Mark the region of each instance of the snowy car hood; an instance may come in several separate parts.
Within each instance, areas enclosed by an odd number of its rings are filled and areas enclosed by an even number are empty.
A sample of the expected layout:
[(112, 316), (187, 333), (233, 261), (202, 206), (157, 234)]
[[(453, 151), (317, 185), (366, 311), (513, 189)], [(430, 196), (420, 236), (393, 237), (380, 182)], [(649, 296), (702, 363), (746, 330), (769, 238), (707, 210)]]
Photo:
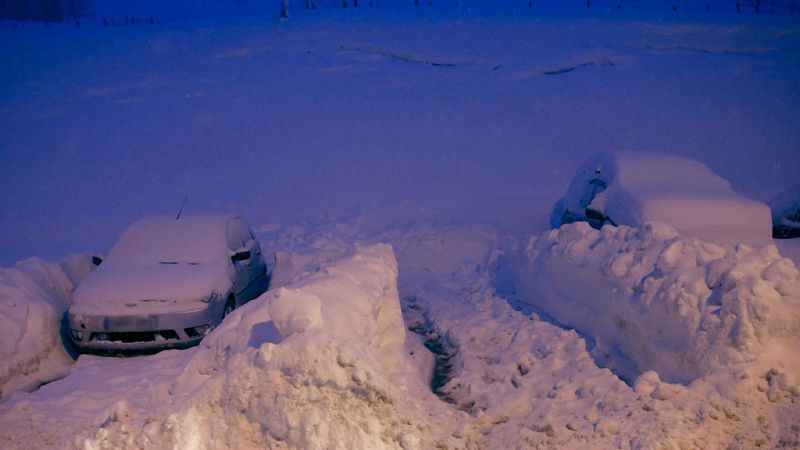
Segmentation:
[(212, 293), (223, 294), (231, 287), (231, 267), (222, 263), (201, 264), (173, 263), (166, 264), (158, 263), (135, 265), (104, 263), (81, 283), (76, 290), (73, 297), (73, 308), (86, 312), (113, 313), (119, 311), (149, 313), (156, 311), (168, 311), (173, 307), (184, 307), (188, 303), (199, 302), (209, 297)]

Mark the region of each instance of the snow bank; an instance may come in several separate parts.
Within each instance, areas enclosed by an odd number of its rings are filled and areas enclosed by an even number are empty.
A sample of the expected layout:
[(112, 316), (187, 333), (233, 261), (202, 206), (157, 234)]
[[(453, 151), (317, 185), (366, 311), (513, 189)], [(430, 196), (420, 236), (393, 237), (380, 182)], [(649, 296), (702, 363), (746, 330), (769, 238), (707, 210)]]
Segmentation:
[(454, 407), (465, 412), (454, 435), (458, 440), (452, 448), (556, 448), (563, 449), (614, 448), (751, 448), (771, 442), (791, 441), (793, 421), (799, 416), (788, 391), (774, 388), (773, 403), (763, 392), (769, 392), (765, 372), (753, 372), (749, 378), (724, 374), (695, 382), (689, 387), (663, 382), (654, 371), (643, 374), (632, 389), (610, 371), (597, 365), (591, 340), (521, 308), (517, 303), (498, 296), (491, 285), (505, 283), (497, 277), (506, 262), (502, 256), (514, 241), (487, 226), (420, 227), (389, 234), (400, 265), (400, 291), (407, 323), (416, 331), (425, 334), (431, 348), (438, 348), (439, 394)]
[(34, 258), (22, 261), (11, 267), (0, 269), (0, 397), (5, 397), (17, 390), (33, 388), (41, 383), (65, 374), (73, 361), (63, 347), (60, 331), (62, 316), (69, 306), (71, 293), (79, 281), (85, 277), (92, 269), (91, 257), (75, 255), (59, 263), (53, 263)]
[(668, 224), (676, 229), (681, 235), (723, 244), (745, 243), (751, 245), (772, 244), (769, 208), (765, 205), (734, 192), (728, 181), (715, 174), (701, 162), (678, 156), (654, 153), (608, 153), (593, 156), (577, 170), (564, 197), (554, 207), (551, 222), (554, 227), (577, 220), (587, 220), (587, 209), (598, 211), (610, 219), (612, 224), (637, 226), (656, 221)]
[(361, 230), (358, 217), (340, 217), (335, 219), (327, 218), (316, 221), (304, 221), (285, 226), (277, 224), (265, 224), (255, 230), (261, 243), (265, 259), (274, 259), (275, 264), (270, 284), (271, 288), (277, 288), (301, 279), (319, 271), (321, 267), (335, 261), (352, 257), (357, 243), (374, 243), (374, 239), (367, 238)]
[(647, 225), (639, 228), (605, 226), (598, 232), (585, 223), (575, 223), (530, 239), (522, 259), (515, 270), (517, 295), (525, 301), (539, 306), (558, 321), (597, 338), (598, 348), (621, 352), (633, 361), (636, 373), (655, 369), (663, 380), (687, 383), (723, 367), (758, 360), (780, 368), (796, 364), (797, 349), (800, 345), (800, 275), (791, 261), (780, 256), (774, 246), (754, 248), (745, 245), (725, 246), (678, 236), (674, 229), (666, 226)]
[[(417, 226), (372, 237), (393, 244), (398, 264), (387, 245), (357, 245), (367, 241), (352, 221), (342, 220), (319, 225), (265, 226), (259, 230), (266, 249), (283, 252), (282, 286), (234, 312), (199, 347), (125, 359), (81, 356), (68, 376), (28, 394), (20, 393), (0, 405), (0, 440), (5, 448), (388, 448), (742, 448), (797, 447), (800, 388), (788, 348), (797, 348), (794, 338), (769, 337), (764, 353), (777, 361), (769, 365), (739, 364), (683, 385), (671, 383), (654, 370), (642, 373), (630, 387), (599, 363), (596, 352), (610, 346), (585, 337), (498, 295), (494, 286), (512, 282), (499, 276), (516, 241), (488, 226)], [(437, 371), (439, 399), (426, 386), (430, 355), (415, 346), (417, 335), (398, 331), (396, 276), (407, 326), (425, 335), (427, 345), (442, 347)], [(750, 276), (779, 284), (782, 262), (767, 270), (738, 258), (739, 276), (729, 270), (729, 280)], [(628, 239), (633, 254), (656, 251), (655, 245)], [(528, 251), (521, 251), (515, 269), (529, 268)], [(650, 230), (654, 240), (666, 238), (671, 230)], [(609, 243), (597, 246), (599, 253), (611, 257)], [(591, 240), (560, 238), (561, 243)], [(60, 413), (64, 405), (70, 405), (70, 414)], [(576, 227), (570, 224), (554, 235)]]
[(245, 448), (262, 447), (322, 449), (432, 448), (433, 423), (423, 405), (433, 396), (427, 388), (427, 378), (416, 369), (426, 365), (425, 351), (417, 341), (406, 337), (396, 286), (397, 265), (390, 245), (355, 247), (352, 257), (323, 265), (318, 271), (266, 294), (233, 313), (203, 341), (169, 391), (169, 396), (158, 411), (129, 411), (123, 415), (110, 412), (108, 423), (86, 441), (74, 443), (93, 448), (147, 447), (210, 448)]

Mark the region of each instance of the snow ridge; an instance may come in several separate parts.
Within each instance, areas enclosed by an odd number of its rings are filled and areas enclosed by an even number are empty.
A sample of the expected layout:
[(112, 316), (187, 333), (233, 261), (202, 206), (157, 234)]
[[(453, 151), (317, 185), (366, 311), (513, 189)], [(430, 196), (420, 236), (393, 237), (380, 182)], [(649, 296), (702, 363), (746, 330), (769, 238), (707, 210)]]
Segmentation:
[(70, 303), (70, 295), (79, 281), (92, 270), (91, 258), (84, 255), (74, 255), (59, 263), (53, 263), (34, 258), (22, 261), (11, 267), (0, 269), (0, 398), (8, 397), (13, 391), (30, 389), (67, 373), (73, 361), (63, 346), (59, 331), (62, 317)]
[(640, 228), (606, 226), (598, 232), (585, 223), (575, 223), (530, 239), (525, 250), (527, 260), (518, 268), (517, 293), (527, 301), (538, 305), (563, 324), (575, 327), (591, 336), (597, 336), (600, 346), (619, 350), (635, 362), (639, 373), (655, 369), (664, 380), (686, 383), (728, 366), (756, 361), (770, 355), (770, 363), (790, 367), (800, 339), (800, 273), (790, 260), (779, 255), (775, 247), (725, 246), (678, 236), (674, 230), (663, 224), (652, 223)]
[[(426, 402), (413, 400), (433, 396), (427, 389), (427, 380), (416, 368), (424, 352), (418, 341), (406, 339), (396, 287), (397, 266), (390, 245), (377, 245), (355, 249), (354, 256), (322, 266), (317, 272), (268, 293), (235, 312), (202, 343), (170, 390), (171, 402), (161, 410), (159, 423), (149, 424), (134, 413), (131, 419), (111, 421), (83, 443), (90, 448), (113, 448), (154, 445), (159, 448), (237, 448), (268, 447), (318, 449), (400, 449), (430, 448), (436, 434), (421, 409)], [(143, 431), (126, 433), (126, 427)]]

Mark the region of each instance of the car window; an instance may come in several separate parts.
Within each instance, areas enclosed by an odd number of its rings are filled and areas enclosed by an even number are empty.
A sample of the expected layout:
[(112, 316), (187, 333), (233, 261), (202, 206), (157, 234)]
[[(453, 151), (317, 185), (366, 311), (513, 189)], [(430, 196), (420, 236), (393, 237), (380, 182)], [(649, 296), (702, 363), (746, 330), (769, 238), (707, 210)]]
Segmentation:
[(227, 237), (228, 247), (231, 251), (235, 251), (240, 249), (244, 246), (244, 242), (242, 238), (237, 223), (237, 219), (232, 220), (228, 221), (227, 228)]
[(237, 219), (236, 222), (238, 231), (242, 241), (243, 241), (246, 246), (250, 241), (254, 239), (249, 227), (245, 221), (241, 219)]

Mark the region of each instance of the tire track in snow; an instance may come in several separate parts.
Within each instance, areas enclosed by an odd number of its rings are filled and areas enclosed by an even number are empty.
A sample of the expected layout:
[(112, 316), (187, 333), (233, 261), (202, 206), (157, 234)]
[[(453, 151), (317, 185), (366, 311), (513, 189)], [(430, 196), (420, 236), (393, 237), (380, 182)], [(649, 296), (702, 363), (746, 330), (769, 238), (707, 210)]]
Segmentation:
[(641, 49), (660, 54), (667, 53), (682, 52), (706, 54), (743, 55), (758, 55), (770, 53), (778, 51), (775, 47), (706, 47), (683, 45), (628, 45), (627, 48)]
[(579, 69), (591, 67), (610, 67), (619, 65), (623, 58), (618, 56), (606, 54), (605, 52), (597, 52), (595, 53), (586, 54), (576, 56), (565, 62), (557, 64), (549, 64), (549, 66), (540, 67), (524, 70), (515, 71), (510, 75), (510, 79), (515, 80), (519, 80), (532, 78), (540, 76), (549, 76), (560, 75), (573, 72)]
[(436, 67), (450, 67), (479, 66), (488, 65), (492, 66), (492, 70), (498, 70), (503, 64), (493, 64), (488, 62), (463, 59), (464, 60), (451, 60), (423, 58), (394, 51), (367, 47), (340, 45), (339, 49), (381, 56), (412, 64), (428, 65)]

